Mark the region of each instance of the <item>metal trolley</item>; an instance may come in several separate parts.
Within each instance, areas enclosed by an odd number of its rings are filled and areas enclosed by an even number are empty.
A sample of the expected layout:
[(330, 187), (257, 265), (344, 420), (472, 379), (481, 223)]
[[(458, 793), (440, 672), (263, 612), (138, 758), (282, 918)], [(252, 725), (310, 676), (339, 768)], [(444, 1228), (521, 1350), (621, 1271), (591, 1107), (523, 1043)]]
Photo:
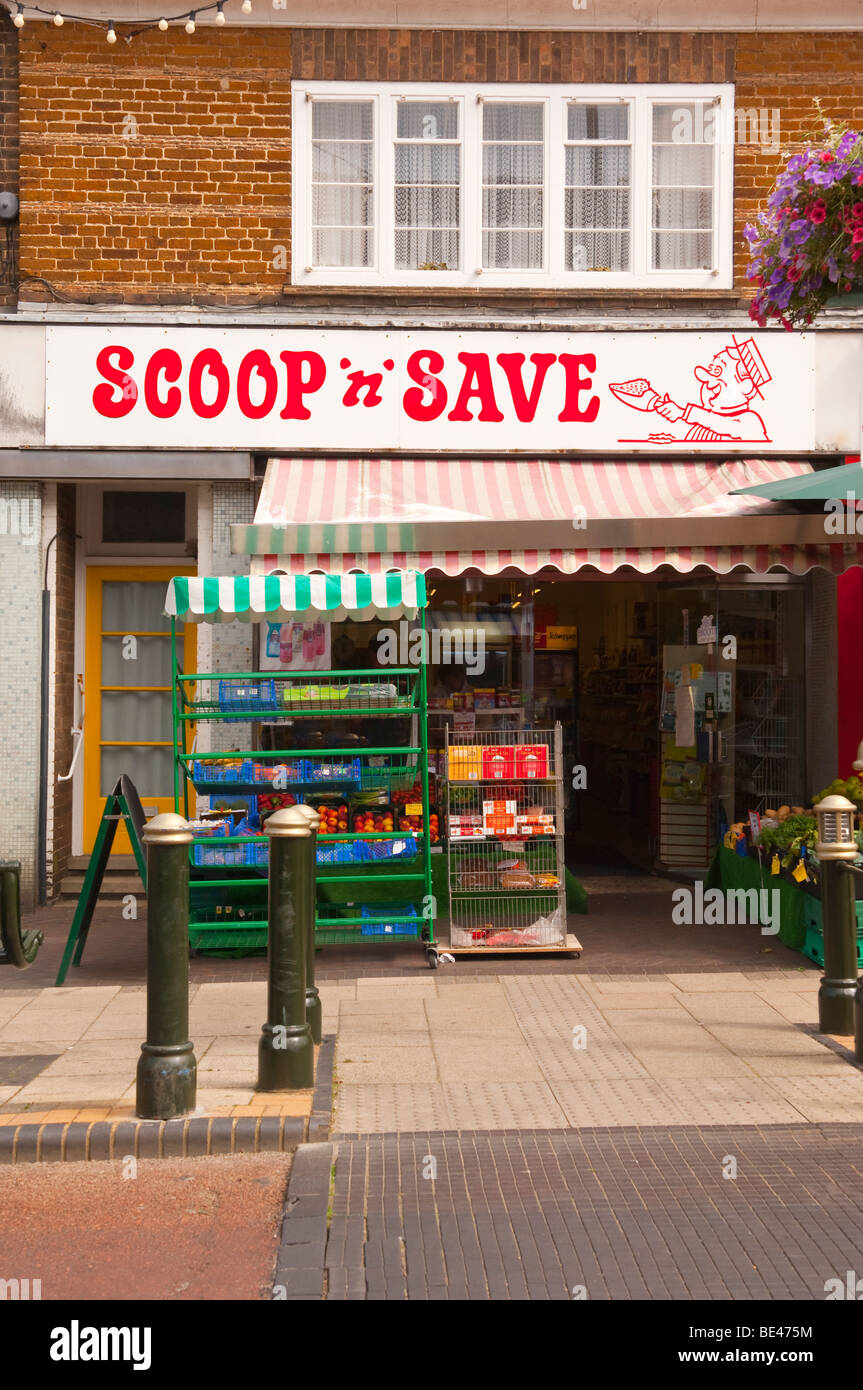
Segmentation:
[[(168, 590), (167, 612), (172, 616), (174, 807), (189, 816), (190, 790), (217, 798), (223, 794), (247, 797), (284, 792), (303, 802), (330, 796), (339, 809), (317, 838), (318, 894), (315, 938), (318, 945), (378, 944), (421, 941), (432, 969), (438, 962), (431, 883), (430, 826), (425, 666), (358, 670), (183, 673), (176, 664), (176, 624), (183, 621), (282, 620), (313, 612), (316, 617), (412, 617), (423, 612), (426, 591), (422, 575), (329, 576), (323, 593), (304, 576), (264, 576), (257, 594), (254, 580), (173, 579)], [(211, 833), (202, 825), (191, 846), (190, 941), (193, 949), (230, 950), (264, 946), (267, 938), (266, 883), (268, 841), (262, 834)], [(409, 721), (406, 744), (298, 747), (278, 732), (308, 722), (373, 720)], [(392, 828), (358, 829), (348, 810), (351, 794), (391, 795), (420, 784), (421, 825), (399, 826), (392, 811)], [(211, 720), (235, 727), (240, 740), (259, 743), (261, 725), (271, 726), (276, 747), (212, 753), (195, 752), (189, 733)], [(374, 902), (380, 884), (398, 884), (399, 903)], [(326, 901), (337, 885), (351, 885), (350, 904)], [(208, 596), (200, 586), (218, 585)]]
[(446, 780), (446, 834), (450, 899), (450, 949), (453, 954), (484, 952), (568, 952), (580, 956), (581, 944), (567, 930), (564, 853), (564, 805), (562, 783), (562, 728), (558, 722), (553, 729), (446, 734), (444, 773)]

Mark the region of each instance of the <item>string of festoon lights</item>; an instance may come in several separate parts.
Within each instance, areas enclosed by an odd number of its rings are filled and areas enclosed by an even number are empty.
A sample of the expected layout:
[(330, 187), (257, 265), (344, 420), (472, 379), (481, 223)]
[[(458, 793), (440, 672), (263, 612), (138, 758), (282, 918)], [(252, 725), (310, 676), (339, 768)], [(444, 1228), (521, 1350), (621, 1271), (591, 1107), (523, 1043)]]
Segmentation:
[[(14, 1), (10, 11), (13, 23), (20, 31), (29, 17), (52, 21), (55, 27), (62, 27), (67, 21), (81, 23), (103, 29), (108, 44), (115, 44), (118, 38), (114, 20), (104, 21), (85, 16)], [(173, 14), (137, 24), (134, 30), (126, 36), (130, 38), (152, 29), (167, 31), (171, 25), (183, 24), (187, 35), (195, 34), (198, 19), (202, 16), (212, 16), (212, 22), (220, 26), (226, 23), (225, 8), (233, 0), (215, 0), (215, 3), (203, 4), (178, 14)], [(251, 15), (253, 8), (252, 0), (239, 0), (238, 9), (244, 15)]]

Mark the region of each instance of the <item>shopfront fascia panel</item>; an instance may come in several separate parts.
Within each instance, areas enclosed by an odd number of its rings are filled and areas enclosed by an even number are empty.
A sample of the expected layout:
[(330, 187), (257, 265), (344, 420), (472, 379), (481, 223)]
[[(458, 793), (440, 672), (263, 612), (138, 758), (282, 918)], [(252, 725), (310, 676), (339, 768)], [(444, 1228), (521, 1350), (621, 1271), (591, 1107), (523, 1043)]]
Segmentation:
[(103, 479), (122, 479), (126, 481), (168, 480), (175, 481), (250, 480), (252, 464), (249, 453), (239, 452), (89, 451), (0, 448), (0, 478), (34, 478), (67, 482)]

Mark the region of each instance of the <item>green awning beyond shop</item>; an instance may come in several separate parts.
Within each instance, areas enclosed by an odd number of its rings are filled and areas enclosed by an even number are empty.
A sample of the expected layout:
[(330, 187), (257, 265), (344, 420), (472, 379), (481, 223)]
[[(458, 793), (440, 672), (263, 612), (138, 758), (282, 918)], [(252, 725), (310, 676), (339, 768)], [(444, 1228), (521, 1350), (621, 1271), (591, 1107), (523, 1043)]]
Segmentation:
[(776, 501), (795, 501), (843, 499), (850, 493), (857, 499), (863, 500), (863, 464), (847, 464), (832, 468), (734, 490), (730, 495), (748, 494)]
[(426, 605), (425, 576), (413, 570), (373, 574), (332, 574), (207, 577), (173, 577), (169, 583), (165, 603), (165, 615), (186, 622), (217, 624), (236, 621), (253, 622), (264, 620), (283, 621), (311, 613), (324, 621), (341, 621), (348, 617), (368, 618), (381, 617), (391, 620), (416, 617), (418, 610)]

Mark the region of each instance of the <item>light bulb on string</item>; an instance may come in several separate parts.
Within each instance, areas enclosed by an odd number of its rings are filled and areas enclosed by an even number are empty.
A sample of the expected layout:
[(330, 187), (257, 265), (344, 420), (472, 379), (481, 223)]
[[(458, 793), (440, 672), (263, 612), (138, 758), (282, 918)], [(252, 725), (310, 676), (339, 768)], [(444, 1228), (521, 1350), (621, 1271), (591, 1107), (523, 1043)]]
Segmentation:
[(185, 30), (187, 34), (192, 35), (196, 32), (195, 16), (195, 12), (192, 11), (185, 25)]
[(114, 27), (113, 21), (110, 21), (106, 35), (106, 39), (109, 44), (115, 44), (117, 40), (117, 36)]
[(163, 32), (167, 31), (169, 27), (168, 21), (163, 17), (159, 19), (158, 26), (159, 30)]
[(241, 12), (247, 15), (252, 14), (252, 0), (243, 0), (241, 7)]
[(226, 21), (223, 8), (223, 0), (219, 0), (217, 7), (217, 13), (215, 19), (215, 23), (220, 26), (224, 25)]
[(19, 3), (17, 9), (17, 11), (13, 18), (13, 24), (19, 29), (24, 26), (25, 20), (23, 10), (23, 5)]
[(53, 22), (56, 27), (61, 27), (64, 23), (64, 18), (62, 14), (55, 12), (53, 18)]

